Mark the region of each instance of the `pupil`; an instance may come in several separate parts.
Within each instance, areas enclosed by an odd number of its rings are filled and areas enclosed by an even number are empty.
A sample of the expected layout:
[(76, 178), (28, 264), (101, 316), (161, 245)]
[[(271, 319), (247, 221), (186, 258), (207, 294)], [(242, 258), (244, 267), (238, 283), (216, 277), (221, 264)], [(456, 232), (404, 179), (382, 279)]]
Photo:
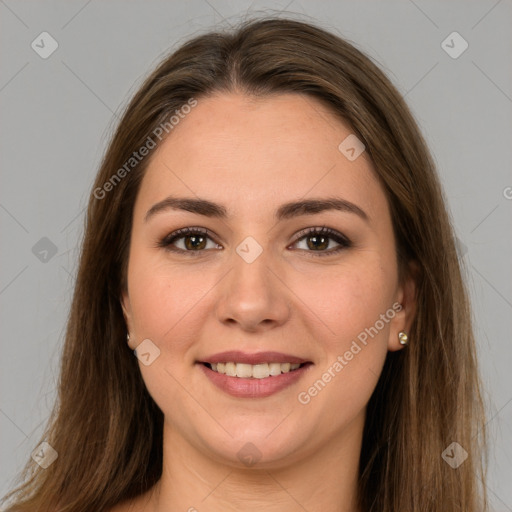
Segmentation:
[[(310, 236), (309, 239), (313, 241), (313, 243), (307, 245), (310, 245), (310, 248), (317, 248), (323, 249), (327, 247), (328, 246), (328, 242), (326, 243), (327, 238), (323, 236)], [(316, 243), (320, 240), (321, 240), (320, 245)]]
[[(186, 240), (185, 245), (186, 245), (188, 249), (192, 249), (203, 248), (204, 237), (202, 236), (190, 235), (184, 240)], [(192, 242), (190, 241), (193, 240)], [(199, 239), (199, 244), (198, 242)]]
[[(310, 236), (308, 240), (308, 246), (311, 248), (324, 249), (328, 246), (327, 237), (323, 236)], [(204, 236), (189, 235), (186, 239), (186, 245), (188, 249), (195, 249), (204, 247)], [(310, 240), (313, 243), (309, 243)]]

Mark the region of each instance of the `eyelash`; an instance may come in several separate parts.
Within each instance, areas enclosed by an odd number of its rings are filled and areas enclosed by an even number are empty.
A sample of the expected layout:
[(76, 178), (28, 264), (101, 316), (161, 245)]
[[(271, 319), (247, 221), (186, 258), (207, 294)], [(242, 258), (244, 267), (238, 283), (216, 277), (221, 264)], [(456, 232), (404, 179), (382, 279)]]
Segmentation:
[[(341, 245), (331, 250), (321, 251), (306, 250), (306, 252), (314, 253), (314, 256), (326, 256), (339, 253), (340, 251), (352, 246), (351, 241), (346, 237), (340, 233), (326, 226), (307, 228), (299, 232), (296, 239), (292, 245), (294, 245), (303, 239), (314, 234), (326, 236)], [(196, 227), (183, 228), (173, 232), (159, 241), (157, 246), (171, 252), (182, 253), (187, 253), (195, 256), (205, 251), (205, 249), (195, 251), (180, 249), (171, 246), (173, 243), (182, 238), (193, 235), (202, 235), (211, 239), (216, 243), (212, 234), (208, 229)]]

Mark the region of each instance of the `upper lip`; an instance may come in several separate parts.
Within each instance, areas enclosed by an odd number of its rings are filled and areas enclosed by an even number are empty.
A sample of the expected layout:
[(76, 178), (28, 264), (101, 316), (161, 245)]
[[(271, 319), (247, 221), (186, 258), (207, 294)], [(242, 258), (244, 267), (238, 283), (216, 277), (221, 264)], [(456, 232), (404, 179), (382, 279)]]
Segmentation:
[(230, 362), (250, 364), (253, 365), (265, 363), (285, 363), (300, 364), (308, 362), (308, 360), (292, 355), (278, 352), (270, 351), (254, 353), (252, 354), (234, 350), (214, 354), (205, 358), (201, 363), (219, 363)]

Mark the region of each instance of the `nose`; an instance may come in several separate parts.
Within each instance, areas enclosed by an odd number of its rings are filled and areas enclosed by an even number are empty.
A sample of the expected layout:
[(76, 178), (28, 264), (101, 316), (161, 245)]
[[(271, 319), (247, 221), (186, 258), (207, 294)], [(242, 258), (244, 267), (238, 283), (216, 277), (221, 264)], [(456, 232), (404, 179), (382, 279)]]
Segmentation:
[(290, 291), (283, 282), (271, 261), (270, 251), (264, 250), (255, 260), (250, 263), (234, 251), (231, 260), (231, 270), (221, 282), (217, 292), (216, 315), (218, 320), (228, 326), (237, 326), (247, 332), (262, 332), (283, 325), (290, 316)]

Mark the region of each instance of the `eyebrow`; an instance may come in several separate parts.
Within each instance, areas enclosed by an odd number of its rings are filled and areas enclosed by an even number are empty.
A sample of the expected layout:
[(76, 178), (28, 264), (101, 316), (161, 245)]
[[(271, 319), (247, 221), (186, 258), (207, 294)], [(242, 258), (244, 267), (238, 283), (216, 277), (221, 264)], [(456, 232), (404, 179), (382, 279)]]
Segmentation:
[[(276, 211), (274, 216), (277, 221), (284, 220), (304, 215), (311, 215), (325, 211), (334, 210), (355, 214), (368, 222), (370, 217), (358, 206), (346, 200), (336, 197), (329, 197), (296, 201), (283, 204)], [(146, 222), (152, 217), (158, 213), (166, 211), (170, 209), (186, 211), (196, 214), (225, 220), (229, 217), (227, 210), (224, 206), (205, 199), (184, 197), (176, 197), (170, 196), (150, 207), (146, 214), (144, 221)]]

